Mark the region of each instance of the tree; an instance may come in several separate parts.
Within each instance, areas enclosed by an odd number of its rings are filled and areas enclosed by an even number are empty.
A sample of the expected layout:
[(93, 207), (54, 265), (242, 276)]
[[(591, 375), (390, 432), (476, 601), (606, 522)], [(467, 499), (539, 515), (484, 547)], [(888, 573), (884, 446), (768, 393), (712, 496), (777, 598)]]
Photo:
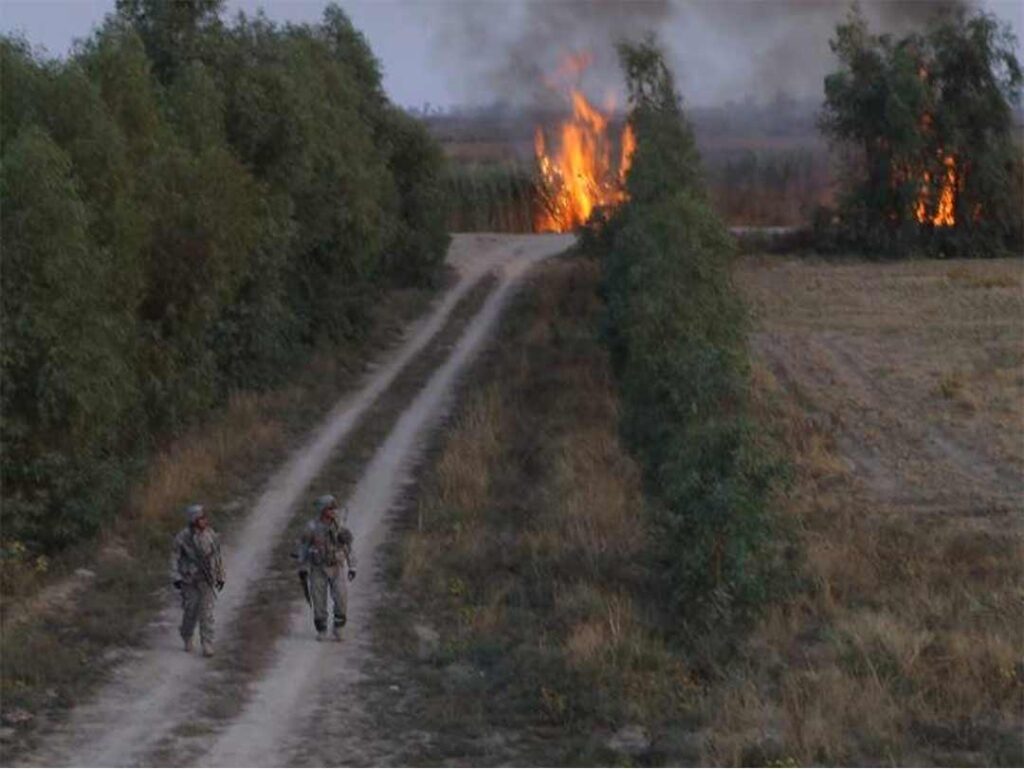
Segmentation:
[(840, 214), (847, 239), (864, 248), (898, 256), (916, 248), (941, 253), (994, 253), (1020, 242), (1020, 161), (1013, 137), (1012, 104), (1020, 102), (1021, 68), (1015, 57), (1013, 34), (986, 13), (969, 14), (963, 7), (944, 15), (924, 34), (911, 34), (895, 40), (891, 35), (873, 36), (856, 5), (830, 42), (841, 68), (825, 78), (825, 102), (819, 126), (846, 154)]

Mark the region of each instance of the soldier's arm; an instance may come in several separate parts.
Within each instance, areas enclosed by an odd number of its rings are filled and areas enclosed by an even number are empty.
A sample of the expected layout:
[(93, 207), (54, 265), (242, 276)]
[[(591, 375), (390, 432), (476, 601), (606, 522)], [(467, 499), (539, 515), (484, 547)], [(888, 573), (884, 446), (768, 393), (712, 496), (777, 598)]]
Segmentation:
[(357, 568), (357, 560), (353, 549), (354, 538), (350, 530), (346, 527), (341, 527), (341, 540), (343, 543), (343, 551), (346, 558), (348, 569), (354, 572)]
[(217, 582), (221, 583), (225, 583), (225, 572), (219, 537), (214, 533), (214, 547), (211, 560), (211, 564), (214, 577)]
[(180, 582), (183, 578), (180, 572), (181, 533), (175, 535), (172, 545), (172, 550), (170, 560), (170, 579), (172, 583)]
[(303, 532), (299, 539), (294, 555), (298, 562), (300, 572), (308, 570), (309, 553), (310, 533), (308, 526)]

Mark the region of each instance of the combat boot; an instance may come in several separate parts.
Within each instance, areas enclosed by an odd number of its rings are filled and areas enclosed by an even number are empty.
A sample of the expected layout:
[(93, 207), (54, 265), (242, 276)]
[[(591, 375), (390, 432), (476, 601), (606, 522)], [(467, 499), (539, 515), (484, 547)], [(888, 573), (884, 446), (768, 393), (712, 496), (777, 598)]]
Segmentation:
[(214, 656), (214, 647), (212, 642), (204, 641), (202, 643), (202, 652), (203, 656), (209, 658)]
[(332, 632), (332, 640), (336, 642), (342, 642), (342, 629), (340, 625), (335, 625)]
[(326, 630), (318, 630), (316, 636), (316, 640), (321, 643), (327, 639), (327, 635)]
[(192, 637), (187, 638), (183, 638), (184, 646), (184, 651), (187, 653), (192, 653), (194, 646)]

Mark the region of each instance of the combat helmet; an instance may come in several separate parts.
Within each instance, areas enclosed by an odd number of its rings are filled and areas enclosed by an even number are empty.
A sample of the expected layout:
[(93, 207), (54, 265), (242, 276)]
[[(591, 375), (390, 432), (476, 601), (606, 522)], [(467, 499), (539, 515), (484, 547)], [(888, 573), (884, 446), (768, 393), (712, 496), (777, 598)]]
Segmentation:
[(187, 518), (189, 525), (194, 525), (205, 513), (205, 509), (203, 505), (199, 504), (192, 504), (185, 508), (185, 514)]
[(318, 514), (322, 514), (325, 509), (337, 509), (338, 505), (336, 498), (332, 495), (329, 494), (318, 497), (314, 502), (314, 507)]

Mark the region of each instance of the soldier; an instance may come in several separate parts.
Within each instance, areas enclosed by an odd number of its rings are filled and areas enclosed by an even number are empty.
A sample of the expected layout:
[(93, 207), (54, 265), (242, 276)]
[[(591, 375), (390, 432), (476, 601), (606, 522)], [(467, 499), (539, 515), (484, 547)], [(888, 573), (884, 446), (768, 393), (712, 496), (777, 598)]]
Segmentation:
[(354, 580), (356, 573), (356, 562), (352, 549), (353, 537), (349, 529), (338, 520), (338, 501), (330, 494), (318, 498), (313, 504), (319, 515), (308, 524), (300, 541), (298, 556), (300, 579), (307, 588), (314, 613), (314, 622), (318, 641), (326, 640), (327, 629), (327, 595), (330, 591), (333, 607), (333, 639), (341, 642), (341, 629), (347, 621), (347, 586), (342, 574), (346, 566), (348, 581)]
[(171, 562), (171, 577), (174, 587), (180, 591), (183, 611), (183, 616), (180, 631), (186, 653), (192, 651), (195, 626), (199, 623), (202, 654), (207, 657), (214, 656), (214, 605), (216, 593), (224, 588), (225, 577), (219, 542), (216, 532), (210, 527), (208, 518), (202, 505), (194, 504), (187, 508), (188, 525), (175, 536)]

